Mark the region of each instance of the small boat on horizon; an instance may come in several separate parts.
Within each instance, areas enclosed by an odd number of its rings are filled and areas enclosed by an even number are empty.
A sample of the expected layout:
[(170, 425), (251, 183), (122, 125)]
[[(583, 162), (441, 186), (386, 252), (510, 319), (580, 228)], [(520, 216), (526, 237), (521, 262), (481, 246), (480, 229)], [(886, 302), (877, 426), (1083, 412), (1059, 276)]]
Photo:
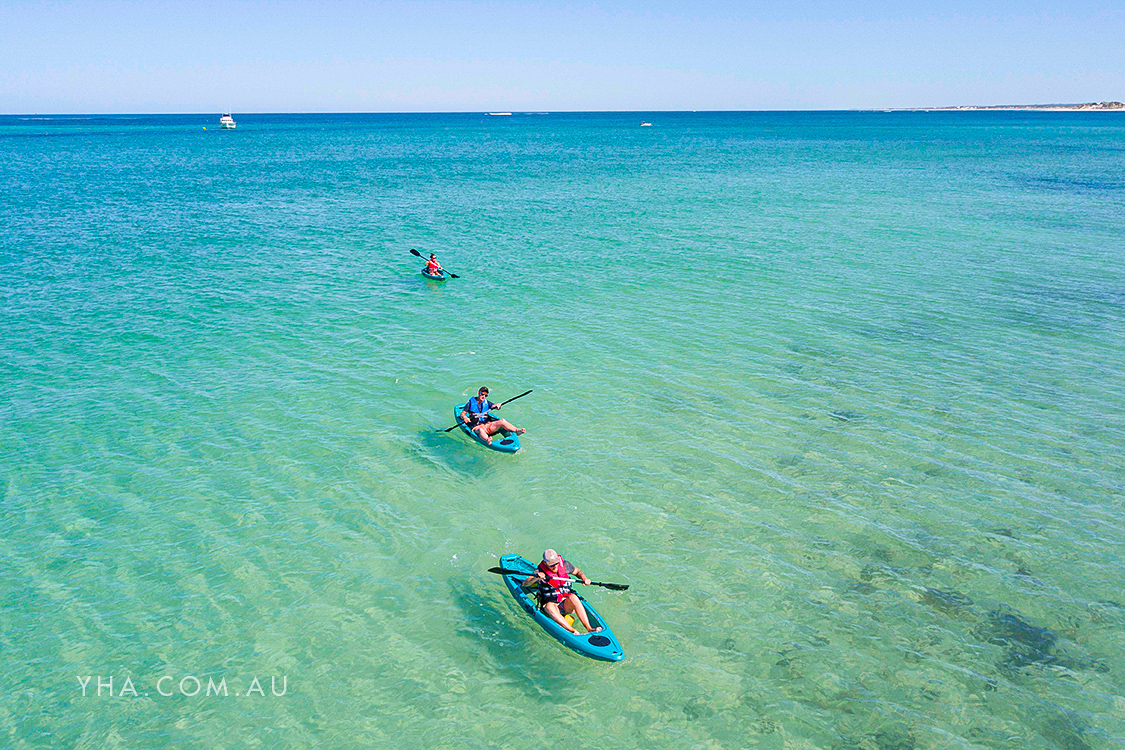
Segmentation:
[(236, 129), (236, 123), (232, 117), (230, 113), (224, 113), (220, 119), (220, 124), (222, 129)]
[(489, 112), (488, 115), (491, 116), (512, 116), (512, 112)]
[(653, 123), (645, 121), (642, 121), (640, 124), (641, 127), (651, 127)]

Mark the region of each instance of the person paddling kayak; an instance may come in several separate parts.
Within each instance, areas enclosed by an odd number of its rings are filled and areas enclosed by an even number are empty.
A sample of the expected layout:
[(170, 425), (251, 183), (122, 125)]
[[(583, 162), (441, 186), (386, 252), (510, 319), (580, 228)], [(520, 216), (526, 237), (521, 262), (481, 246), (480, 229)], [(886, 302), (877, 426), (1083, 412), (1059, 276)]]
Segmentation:
[(492, 445), (491, 436), (502, 430), (507, 430), (521, 436), (526, 430), (522, 428), (517, 428), (505, 419), (494, 417), (488, 413), (491, 409), (500, 409), (503, 404), (495, 404), (486, 399), (490, 389), (483, 386), (478, 391), (478, 395), (466, 403), (460, 414), (461, 419), (485, 444)]
[(590, 579), (579, 569), (565, 560), (554, 549), (546, 549), (543, 555), (543, 560), (538, 566), (534, 574), (526, 578), (522, 584), (525, 589), (533, 585), (538, 586), (540, 609), (571, 634), (579, 633), (565, 618), (565, 614), (574, 614), (588, 632), (599, 632), (604, 629), (600, 626), (592, 628), (581, 599), (572, 589), (570, 585), (571, 575), (577, 575), (585, 585), (590, 585)]
[(431, 253), (424, 270), (431, 275), (440, 275), (446, 271), (444, 269), (437, 260), (435, 254)]

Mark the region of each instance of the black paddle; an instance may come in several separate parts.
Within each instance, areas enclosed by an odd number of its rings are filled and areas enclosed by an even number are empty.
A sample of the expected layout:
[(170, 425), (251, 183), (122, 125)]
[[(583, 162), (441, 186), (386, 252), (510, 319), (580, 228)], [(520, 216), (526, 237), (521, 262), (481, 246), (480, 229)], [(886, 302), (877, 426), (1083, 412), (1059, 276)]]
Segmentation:
[[(533, 390), (529, 390), (522, 393), (517, 396), (500, 403), (496, 406), (501, 406), (531, 393)], [(452, 427), (442, 430), (437, 430), (440, 432), (448, 432), (455, 429), (461, 425), (457, 424)]]
[[(411, 247), (410, 253), (420, 258), (426, 259), (425, 257), (415, 249)], [(447, 274), (452, 278), (460, 278), (460, 276), (456, 274), (452, 273), (447, 270), (446, 271), (443, 267), (442, 271)]]
[[(602, 587), (616, 591), (624, 591), (629, 589), (629, 585), (625, 584), (610, 583), (591, 581), (589, 585)], [(487, 570), (491, 573), (506, 575), (533, 575), (522, 571), (494, 567)], [(574, 578), (573, 580), (580, 582), (580, 579)]]

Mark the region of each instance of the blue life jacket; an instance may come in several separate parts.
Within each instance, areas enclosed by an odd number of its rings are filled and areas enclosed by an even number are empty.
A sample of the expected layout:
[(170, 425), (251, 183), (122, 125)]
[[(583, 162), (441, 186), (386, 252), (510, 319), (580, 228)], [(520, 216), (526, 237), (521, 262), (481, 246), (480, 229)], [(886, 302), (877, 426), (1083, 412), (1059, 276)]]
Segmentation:
[(487, 414), (488, 410), (496, 406), (492, 402), (486, 399), (484, 404), (481, 406), (475, 397), (467, 402), (465, 409), (469, 415), (470, 422), (474, 424), (478, 424), (482, 422), (489, 421), (490, 417)]

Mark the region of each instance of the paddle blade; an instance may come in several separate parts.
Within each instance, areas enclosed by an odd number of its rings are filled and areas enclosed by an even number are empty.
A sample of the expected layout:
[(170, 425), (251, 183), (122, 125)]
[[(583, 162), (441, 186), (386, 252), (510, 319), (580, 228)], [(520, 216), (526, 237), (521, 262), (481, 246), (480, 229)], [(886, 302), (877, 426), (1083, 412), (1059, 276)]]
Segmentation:
[(497, 574), (508, 575), (524, 575), (523, 571), (514, 570), (497, 567), (489, 568), (488, 572)]
[(410, 252), (410, 253), (418, 257), (423, 257), (416, 249), (412, 248), (411, 247)]
[(629, 589), (629, 585), (625, 584), (610, 583), (591, 581), (589, 585), (602, 587), (616, 591), (624, 591)]

